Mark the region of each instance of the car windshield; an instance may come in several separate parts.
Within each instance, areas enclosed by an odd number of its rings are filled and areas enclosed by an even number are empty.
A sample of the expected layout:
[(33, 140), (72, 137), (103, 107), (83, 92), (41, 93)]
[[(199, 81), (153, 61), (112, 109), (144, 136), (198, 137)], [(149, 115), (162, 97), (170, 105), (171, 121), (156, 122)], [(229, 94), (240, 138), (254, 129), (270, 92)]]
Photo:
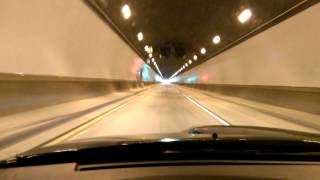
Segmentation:
[(320, 5), (317, 0), (187, 0), (114, 0), (22, 1), (2, 0), (0, 10), (0, 159), (6, 159), (34, 148), (88, 141), (120, 142), (126, 140), (138, 140), (143, 143), (149, 140), (158, 140), (162, 142), (170, 142), (200, 134), (216, 138), (225, 133), (229, 137), (237, 138), (256, 137), (272, 139), (283, 138), (283, 132), (296, 131), (314, 134), (320, 134)]

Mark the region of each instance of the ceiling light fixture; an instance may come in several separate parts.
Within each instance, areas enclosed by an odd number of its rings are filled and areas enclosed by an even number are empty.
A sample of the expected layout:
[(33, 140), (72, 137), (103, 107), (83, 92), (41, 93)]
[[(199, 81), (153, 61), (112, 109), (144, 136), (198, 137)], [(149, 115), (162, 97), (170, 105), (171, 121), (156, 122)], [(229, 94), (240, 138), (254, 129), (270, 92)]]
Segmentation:
[(149, 51), (149, 47), (150, 46), (146, 45), (145, 44), (144, 49), (147, 53)]
[(150, 54), (154, 51), (153, 50), (152, 46), (145, 45), (144, 48), (145, 51)]
[(189, 60), (188, 63), (191, 64), (192, 64), (192, 60)]
[(129, 19), (131, 16), (131, 12), (130, 7), (126, 4), (122, 7), (121, 12), (122, 10), (122, 14), (124, 18), (125, 19)]
[(181, 72), (182, 69), (181, 68), (173, 74), (171, 76), (169, 79), (169, 80), (176, 76), (177, 74)]
[(205, 54), (206, 53), (206, 49), (205, 48), (201, 48), (200, 52), (202, 53), (200, 54)]
[(137, 35), (138, 40), (141, 41), (143, 40), (143, 36), (142, 32), (139, 32)]
[(221, 40), (221, 39), (219, 35), (215, 35), (217, 36), (214, 36), (213, 40), (212, 40), (214, 44), (219, 44)]
[(150, 58), (152, 58), (152, 54), (150, 52), (149, 57)]
[(193, 58), (196, 62), (197, 59), (197, 55), (194, 55)]
[(252, 15), (252, 13), (250, 9), (246, 9), (242, 11), (238, 17), (238, 20), (242, 23), (244, 23), (249, 20)]

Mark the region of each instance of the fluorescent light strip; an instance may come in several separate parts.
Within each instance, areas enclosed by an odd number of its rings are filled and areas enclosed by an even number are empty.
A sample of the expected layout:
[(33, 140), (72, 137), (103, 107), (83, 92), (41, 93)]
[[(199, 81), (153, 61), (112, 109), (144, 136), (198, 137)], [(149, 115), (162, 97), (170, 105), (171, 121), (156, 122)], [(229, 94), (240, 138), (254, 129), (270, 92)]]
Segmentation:
[[(181, 68), (172, 75), (171, 76), (169, 79), (173, 78), (179, 73), (184, 70), (184, 64)], [(191, 65), (190, 60), (192, 62), (190, 59), (189, 62)], [(188, 64), (187, 62), (186, 64)], [(195, 54), (195, 56), (196, 56), (196, 55)]]
[(174, 73), (169, 79), (170, 79), (174, 77), (178, 74), (178, 71)]
[(169, 79), (173, 78), (179, 73), (183, 70), (180, 69), (172, 75)]
[(162, 77), (163, 77), (161, 72), (158, 67), (156, 62), (154, 60), (154, 64), (157, 70), (161, 76)]
[(193, 103), (201, 109), (208, 113), (208, 114), (217, 120), (221, 123), (226, 126), (230, 126), (232, 124), (230, 124), (226, 121), (222, 119), (222, 118), (215, 114), (210, 111), (201, 105), (191, 98), (183, 94), (183, 96)]

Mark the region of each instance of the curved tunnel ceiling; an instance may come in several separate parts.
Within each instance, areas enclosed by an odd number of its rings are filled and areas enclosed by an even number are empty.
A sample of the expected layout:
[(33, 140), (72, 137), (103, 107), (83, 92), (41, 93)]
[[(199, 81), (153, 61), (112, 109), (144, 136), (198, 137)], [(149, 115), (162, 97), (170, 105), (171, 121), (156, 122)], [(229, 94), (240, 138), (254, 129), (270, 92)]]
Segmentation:
[(169, 78), (187, 70), (200, 64), (229, 48), (282, 21), (296, 13), (318, 2), (317, 0), (230, 0), (226, 1), (218, 0), (85, 0), (85, 2), (127, 42), (129, 46), (135, 50), (139, 56), (157, 72), (165, 78)]

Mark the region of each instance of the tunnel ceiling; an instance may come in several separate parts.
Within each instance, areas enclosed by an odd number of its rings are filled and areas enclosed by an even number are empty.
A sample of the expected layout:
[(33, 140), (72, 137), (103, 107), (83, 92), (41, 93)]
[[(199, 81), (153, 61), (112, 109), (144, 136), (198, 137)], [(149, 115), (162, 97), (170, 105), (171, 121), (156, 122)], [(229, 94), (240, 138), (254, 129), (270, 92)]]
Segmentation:
[(160, 71), (164, 78), (168, 78), (172, 76), (188, 70), (204, 62), (210, 58), (272, 26), (315, 3), (317, 1), (299, 0), (85, 0), (86, 3), (126, 41), (139, 55), (148, 64), (158, 73)]

